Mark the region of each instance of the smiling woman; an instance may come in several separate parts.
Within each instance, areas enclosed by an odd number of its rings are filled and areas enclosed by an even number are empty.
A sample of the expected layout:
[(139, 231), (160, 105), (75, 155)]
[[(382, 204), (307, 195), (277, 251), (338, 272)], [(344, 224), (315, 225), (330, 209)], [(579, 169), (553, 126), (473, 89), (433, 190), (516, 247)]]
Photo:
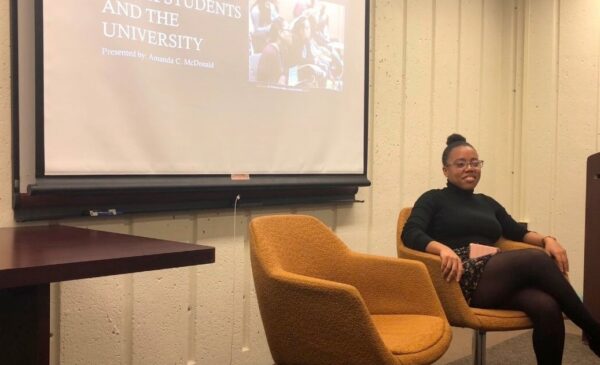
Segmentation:
[[(563, 312), (590, 336), (590, 347), (600, 357), (600, 324), (589, 313), (565, 277), (568, 270), (568, 261), (566, 251), (555, 238), (530, 231), (516, 222), (499, 203), (492, 198), (474, 191), (481, 177), (481, 169), (483, 165), (475, 148), (462, 136), (454, 134), (448, 137), (447, 146), (442, 154), (443, 172), (448, 180), (447, 188), (431, 190), (423, 194), (416, 202), (402, 232), (402, 239), (408, 247), (440, 256), (443, 276), (448, 281), (454, 280), (459, 282), (466, 301), (473, 307), (495, 309), (509, 309), (524, 311), (534, 324), (533, 344), (538, 364), (561, 364), (565, 336)], [(496, 253), (492, 248), (488, 255), (472, 255), (470, 247), (491, 248), (502, 237), (541, 247), (546, 251), (527, 249)]]
[(474, 189), (480, 180), (481, 168), (483, 165), (483, 161), (479, 160), (477, 151), (460, 135), (453, 134), (448, 139), (448, 145), (445, 150), (442, 159), (444, 165), (443, 170), (444, 174), (448, 179), (448, 181), (465, 190)]

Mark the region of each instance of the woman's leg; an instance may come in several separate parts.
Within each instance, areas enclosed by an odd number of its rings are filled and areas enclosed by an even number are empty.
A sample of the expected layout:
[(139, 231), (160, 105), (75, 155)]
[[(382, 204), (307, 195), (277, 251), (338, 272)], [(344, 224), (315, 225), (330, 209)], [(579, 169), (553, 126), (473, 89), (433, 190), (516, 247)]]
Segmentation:
[(487, 264), (471, 300), (471, 305), (486, 308), (508, 308), (518, 304), (520, 309), (526, 312), (524, 305), (526, 298), (519, 298), (518, 293), (525, 289), (536, 289), (547, 294), (556, 301), (562, 311), (576, 324), (591, 336), (591, 346), (595, 353), (600, 356), (594, 347), (600, 340), (600, 323), (594, 319), (587, 310), (570, 284), (564, 277), (552, 259), (544, 252), (532, 249), (509, 251), (493, 256)]
[(564, 347), (565, 331), (564, 322), (562, 312), (560, 307), (554, 298), (540, 290), (531, 288), (525, 288), (515, 293), (507, 302), (504, 308), (509, 309), (521, 310), (529, 316), (533, 323), (533, 335), (532, 333), (533, 346), (538, 364), (547, 365), (561, 365)]

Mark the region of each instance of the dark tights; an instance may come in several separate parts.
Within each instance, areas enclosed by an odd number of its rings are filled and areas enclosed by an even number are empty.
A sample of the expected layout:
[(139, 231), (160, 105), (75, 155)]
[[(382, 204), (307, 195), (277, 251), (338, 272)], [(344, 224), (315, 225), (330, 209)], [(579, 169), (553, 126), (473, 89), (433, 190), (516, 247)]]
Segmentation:
[(526, 313), (531, 319), (533, 323), (533, 345), (538, 364), (561, 364), (564, 344), (565, 330), (562, 316), (563, 312), (596, 342), (600, 340), (600, 323), (591, 316), (570, 284), (563, 276), (554, 262), (547, 254), (539, 250), (529, 249), (504, 252), (494, 256), (488, 261), (480, 279), (478, 286), (472, 296), (470, 306), (484, 308), (498, 308), (520, 310)]

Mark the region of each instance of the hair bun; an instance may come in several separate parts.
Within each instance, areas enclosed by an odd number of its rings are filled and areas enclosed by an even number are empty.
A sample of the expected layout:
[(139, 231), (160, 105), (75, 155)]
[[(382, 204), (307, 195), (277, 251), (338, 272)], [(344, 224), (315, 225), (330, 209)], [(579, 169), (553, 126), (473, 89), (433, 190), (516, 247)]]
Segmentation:
[(456, 134), (451, 134), (451, 135), (447, 137), (447, 146), (449, 146), (452, 144), (459, 142), (466, 142), (466, 138), (459, 134), (458, 134), (454, 133)]

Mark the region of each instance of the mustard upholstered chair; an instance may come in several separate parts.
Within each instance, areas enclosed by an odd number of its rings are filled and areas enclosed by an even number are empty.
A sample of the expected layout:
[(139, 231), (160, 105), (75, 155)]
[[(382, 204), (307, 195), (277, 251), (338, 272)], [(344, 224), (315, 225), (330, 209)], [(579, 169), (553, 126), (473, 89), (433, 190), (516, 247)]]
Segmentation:
[[(399, 214), (397, 224), (397, 245), (398, 257), (403, 258), (417, 260), (424, 263), (428, 270), (447, 317), (452, 326), (470, 328), (474, 329), (473, 342), (473, 352), (474, 364), (485, 364), (485, 336), (487, 331), (506, 331), (532, 328), (532, 323), (525, 313), (520, 311), (483, 309), (473, 307), (469, 307), (463, 295), (459, 284), (455, 281), (447, 282), (443, 279), (441, 268), (441, 259), (435, 255), (411, 249), (405, 246), (401, 238), (402, 230), (413, 208), (403, 208)], [(519, 242), (511, 241), (501, 238), (496, 246), (504, 251), (509, 250), (531, 248), (535, 246)]]
[(414, 261), (352, 252), (329, 228), (314, 217), (294, 215), (256, 217), (250, 222), (251, 261), (258, 302), (271, 354), (277, 364), (330, 365), (429, 364), (439, 358), (448, 348), (451, 338), (451, 331), (424, 264)]

